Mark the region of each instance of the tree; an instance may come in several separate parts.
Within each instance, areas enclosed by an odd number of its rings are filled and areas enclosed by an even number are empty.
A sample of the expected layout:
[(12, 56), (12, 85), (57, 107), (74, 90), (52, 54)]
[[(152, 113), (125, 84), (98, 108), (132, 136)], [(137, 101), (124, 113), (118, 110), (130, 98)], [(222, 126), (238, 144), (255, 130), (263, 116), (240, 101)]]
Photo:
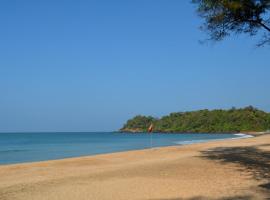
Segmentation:
[(238, 34), (244, 33), (253, 36), (260, 32), (263, 35), (258, 43), (258, 46), (270, 45), (270, 0), (192, 0), (192, 2), (198, 6), (197, 11), (200, 17), (204, 18), (204, 23), (201, 28), (208, 33), (210, 37), (209, 39), (215, 41), (219, 41), (223, 39), (233, 33)]
[(145, 116), (139, 115), (137, 116), (136, 116), (132, 119), (127, 121), (127, 122), (121, 130), (124, 131), (133, 130), (135, 132), (142, 132), (142, 131), (146, 132), (149, 127), (155, 120), (154, 118), (150, 116)]
[(137, 116), (130, 120), (129, 119), (120, 131), (126, 132), (146, 132), (150, 124), (154, 124), (154, 132), (209, 132), (229, 132), (252, 131), (264, 131), (270, 129), (270, 113), (265, 112), (251, 106), (248, 107), (237, 109), (236, 108), (227, 110), (203, 110), (188, 112), (172, 113), (159, 119), (156, 119), (152, 117)]

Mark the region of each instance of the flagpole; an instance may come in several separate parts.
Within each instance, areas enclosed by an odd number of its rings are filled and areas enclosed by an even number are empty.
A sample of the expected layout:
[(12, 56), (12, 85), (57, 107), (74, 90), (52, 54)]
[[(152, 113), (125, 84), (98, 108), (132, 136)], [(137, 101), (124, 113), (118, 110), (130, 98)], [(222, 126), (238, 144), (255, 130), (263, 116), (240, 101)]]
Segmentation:
[(153, 132), (153, 125), (152, 123), (148, 129), (148, 131), (150, 135), (150, 149), (154, 148), (153, 147), (153, 134), (152, 136)]
[(153, 134), (152, 136), (153, 132), (150, 133), (151, 137), (151, 142), (150, 140), (151, 144), (151, 150), (153, 147)]

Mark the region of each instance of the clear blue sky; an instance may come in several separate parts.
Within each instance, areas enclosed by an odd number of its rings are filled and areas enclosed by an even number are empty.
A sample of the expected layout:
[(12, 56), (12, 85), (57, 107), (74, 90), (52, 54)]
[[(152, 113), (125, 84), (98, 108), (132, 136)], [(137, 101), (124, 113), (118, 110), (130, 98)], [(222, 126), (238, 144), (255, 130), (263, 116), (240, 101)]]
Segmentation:
[(0, 6), (0, 132), (13, 131), (104, 131), (117, 130), (129, 118), (137, 114), (152, 115), (158, 117), (172, 112), (202, 109), (229, 108), (233, 106), (240, 107), (251, 105), (255, 106), (266, 111), (270, 111), (270, 65), (269, 60), (270, 48), (255, 48), (256, 40), (241, 36), (230, 38), (218, 44), (201, 45), (198, 41), (207, 37), (198, 28), (201, 22), (195, 12), (195, 8), (189, 1), (169, 0), (133, 0), (111, 1), (97, 0), (93, 1), (55, 0), (40, 1), (36, 0), (1, 0)]

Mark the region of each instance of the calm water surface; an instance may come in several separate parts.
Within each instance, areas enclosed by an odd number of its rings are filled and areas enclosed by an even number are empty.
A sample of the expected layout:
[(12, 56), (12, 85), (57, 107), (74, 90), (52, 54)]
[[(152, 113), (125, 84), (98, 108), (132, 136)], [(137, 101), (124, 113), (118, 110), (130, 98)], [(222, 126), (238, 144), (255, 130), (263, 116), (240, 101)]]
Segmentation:
[[(70, 133), (54, 133), (0, 133), (0, 164), (6, 164), (27, 162), (40, 161), (65, 158), (98, 154), (142, 149), (150, 148), (150, 134), (106, 133), (82, 133), (78, 132)], [(157, 147), (195, 143), (211, 140), (234, 138), (242, 137), (241, 135), (227, 134), (152, 134), (153, 142), (153, 147)]]

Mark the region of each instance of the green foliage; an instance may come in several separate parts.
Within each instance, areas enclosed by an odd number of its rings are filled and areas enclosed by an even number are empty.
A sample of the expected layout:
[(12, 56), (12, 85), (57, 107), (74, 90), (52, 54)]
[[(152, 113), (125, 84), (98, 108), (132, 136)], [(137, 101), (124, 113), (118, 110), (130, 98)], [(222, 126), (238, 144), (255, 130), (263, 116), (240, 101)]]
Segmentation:
[(240, 34), (238, 33), (247, 33), (251, 35), (255, 35), (258, 31), (263, 30), (265, 31), (263, 36), (261, 40), (258, 45), (261, 46), (261, 45), (270, 44), (270, 19), (269, 15), (270, 7), (270, 0), (192, 0), (192, 2), (198, 6), (197, 11), (200, 17), (204, 18), (204, 23), (202, 29), (208, 32), (211, 40), (217, 41), (221, 40), (232, 33)]
[(136, 116), (132, 119), (127, 121), (127, 122), (123, 127), (121, 130), (122, 131), (140, 132), (146, 132), (149, 127), (155, 120), (153, 117), (149, 116), (149, 117), (139, 115), (137, 116)]
[(237, 109), (233, 108), (228, 110), (202, 110), (190, 112), (184, 112), (172, 113), (159, 119), (155, 119), (152, 117), (137, 116), (127, 122), (121, 130), (124, 131), (133, 131), (142, 132), (146, 131), (150, 124), (153, 123), (155, 132), (218, 132), (224, 132), (259, 131), (265, 131), (270, 129), (270, 114), (263, 111), (257, 109), (251, 106), (241, 109)]

